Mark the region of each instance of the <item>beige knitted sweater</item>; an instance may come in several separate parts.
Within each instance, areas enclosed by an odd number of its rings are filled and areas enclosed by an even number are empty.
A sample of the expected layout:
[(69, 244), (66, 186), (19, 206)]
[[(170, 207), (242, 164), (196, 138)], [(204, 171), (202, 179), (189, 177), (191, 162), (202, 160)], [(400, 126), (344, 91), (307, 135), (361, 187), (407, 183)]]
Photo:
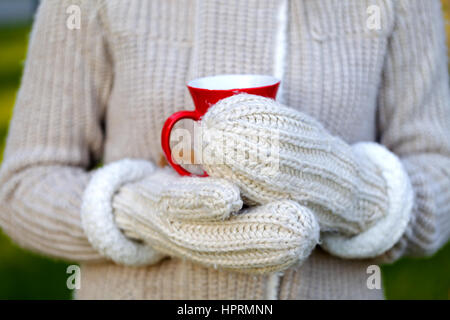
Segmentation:
[[(78, 298), (149, 298), (237, 299), (268, 298), (267, 291), (274, 285), (267, 277), (238, 274), (203, 267), (176, 259), (167, 259), (153, 266), (135, 268), (116, 265), (106, 260), (91, 247), (81, 226), (80, 209), (83, 193), (97, 162), (109, 163), (126, 157), (146, 159), (158, 164), (161, 160), (160, 131), (166, 118), (177, 110), (193, 108), (184, 82), (195, 77), (226, 73), (272, 74), (282, 77), (283, 85), (279, 100), (317, 119), (332, 133), (351, 143), (362, 141), (379, 141), (402, 159), (415, 191), (413, 218), (404, 237), (382, 258), (392, 261), (404, 255), (428, 255), (439, 249), (450, 237), (450, 102), (443, 19), (438, 0), (293, 0), (237, 1), (65, 0), (42, 1), (31, 36), (30, 47), (10, 129), (0, 177), (1, 195), (0, 225), (21, 246), (44, 254), (82, 263), (82, 280)], [(367, 267), (375, 262), (337, 259), (317, 248), (303, 266), (289, 269), (279, 277), (276, 298), (382, 298), (382, 291), (367, 289)], [(69, 28), (67, 22), (72, 11), (66, 11), (71, 4), (81, 8), (81, 28)], [(375, 9), (380, 15), (380, 28), (369, 23)]]

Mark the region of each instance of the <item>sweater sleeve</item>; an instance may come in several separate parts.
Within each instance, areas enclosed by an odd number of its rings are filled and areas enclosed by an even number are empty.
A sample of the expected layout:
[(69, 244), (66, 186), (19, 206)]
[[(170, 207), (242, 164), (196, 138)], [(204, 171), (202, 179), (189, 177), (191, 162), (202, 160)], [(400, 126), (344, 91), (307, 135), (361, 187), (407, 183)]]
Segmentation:
[(381, 258), (385, 261), (393, 261), (404, 255), (419, 256), (432, 254), (448, 241), (450, 233), (450, 101), (444, 23), (439, 0), (402, 0), (396, 2), (397, 12), (396, 26), (390, 40), (387, 57), (385, 61), (384, 78), (379, 97), (379, 123), (381, 143), (385, 145), (400, 157), (409, 175), (415, 194), (415, 203), (413, 209), (413, 216), (406, 231), (400, 241)]
[(45, 0), (41, 2), (31, 34), (29, 48), (23, 76), (11, 122), (3, 162), (0, 173), (0, 224), (4, 232), (23, 247), (51, 256), (76, 261), (99, 261), (101, 257), (88, 241), (81, 225), (80, 210), (83, 193), (92, 173), (87, 170), (101, 158), (103, 142), (102, 120), (112, 81), (111, 63), (98, 14), (99, 1), (86, 0), (78, 1)]

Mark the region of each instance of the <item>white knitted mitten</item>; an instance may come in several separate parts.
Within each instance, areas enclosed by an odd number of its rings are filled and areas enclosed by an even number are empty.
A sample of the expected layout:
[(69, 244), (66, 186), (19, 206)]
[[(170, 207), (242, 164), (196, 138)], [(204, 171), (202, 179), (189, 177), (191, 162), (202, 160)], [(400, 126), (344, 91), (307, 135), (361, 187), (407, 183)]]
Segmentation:
[(239, 186), (242, 198), (249, 203), (263, 204), (282, 199), (291, 199), (311, 209), (318, 219), (323, 235), (323, 246), (333, 254), (343, 257), (363, 258), (377, 256), (392, 247), (404, 232), (409, 220), (412, 203), (412, 190), (409, 179), (399, 159), (385, 148), (375, 143), (359, 143), (351, 146), (339, 138), (328, 133), (320, 123), (305, 114), (279, 104), (274, 100), (252, 95), (239, 94), (220, 101), (205, 114), (201, 122), (203, 157), (203, 167), (210, 176), (226, 178)]
[[(310, 253), (319, 240), (319, 227), (312, 213), (307, 209), (292, 201), (284, 200), (257, 207), (241, 210), (242, 204), (238, 188), (233, 184), (223, 179), (213, 178), (181, 177), (169, 168), (153, 170), (139, 179), (130, 180), (120, 186), (111, 198), (110, 203), (112, 213), (102, 215), (114, 218), (116, 228), (128, 242), (162, 254), (190, 260), (206, 266), (251, 273), (264, 273), (282, 270), (298, 262), (302, 262)], [(131, 264), (145, 264), (145, 258), (136, 263), (136, 258), (130, 254), (130, 247), (123, 250), (127, 257), (123, 257), (116, 249), (121, 247), (117, 243), (105, 242), (105, 235), (98, 232), (102, 227), (101, 219), (91, 218), (97, 223), (96, 230), (85, 227), (90, 241), (104, 253), (118, 263)], [(124, 168), (149, 166), (149, 162), (125, 160), (105, 167), (106, 173), (119, 164), (125, 163)], [(84, 210), (84, 217), (89, 220), (89, 214), (100, 209), (90, 206), (91, 210)], [(85, 196), (85, 203), (90, 203), (90, 196)]]

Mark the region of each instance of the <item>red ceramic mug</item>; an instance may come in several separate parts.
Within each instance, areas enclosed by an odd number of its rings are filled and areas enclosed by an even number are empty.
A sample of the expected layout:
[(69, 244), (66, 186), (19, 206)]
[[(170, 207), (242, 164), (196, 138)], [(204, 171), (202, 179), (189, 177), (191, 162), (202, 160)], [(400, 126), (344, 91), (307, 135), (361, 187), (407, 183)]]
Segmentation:
[[(161, 140), (162, 148), (169, 164), (182, 176), (190, 176), (194, 175), (173, 160), (170, 147), (170, 137), (171, 131), (176, 123), (183, 119), (190, 119), (196, 121), (200, 120), (210, 107), (220, 100), (236, 94), (243, 93), (253, 94), (275, 99), (280, 82), (280, 80), (274, 77), (266, 75), (219, 75), (196, 79), (188, 82), (187, 86), (193, 100), (196, 109), (192, 111), (180, 111), (173, 114), (167, 119), (162, 129)], [(202, 176), (208, 176), (204, 172)]]

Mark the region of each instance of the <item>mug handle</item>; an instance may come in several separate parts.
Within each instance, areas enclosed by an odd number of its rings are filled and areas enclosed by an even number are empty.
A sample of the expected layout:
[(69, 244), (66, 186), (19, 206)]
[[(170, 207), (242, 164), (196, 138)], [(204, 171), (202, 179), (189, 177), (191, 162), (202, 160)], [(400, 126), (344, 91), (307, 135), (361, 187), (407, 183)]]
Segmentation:
[[(185, 169), (181, 166), (173, 161), (170, 146), (170, 137), (171, 131), (177, 122), (183, 119), (191, 119), (195, 121), (200, 121), (201, 115), (195, 111), (180, 111), (171, 115), (166, 121), (162, 129), (161, 136), (161, 142), (162, 148), (166, 158), (170, 165), (174, 168), (176, 172), (183, 176), (193, 176), (193, 174)], [(206, 177), (209, 175), (205, 172), (199, 177)]]

